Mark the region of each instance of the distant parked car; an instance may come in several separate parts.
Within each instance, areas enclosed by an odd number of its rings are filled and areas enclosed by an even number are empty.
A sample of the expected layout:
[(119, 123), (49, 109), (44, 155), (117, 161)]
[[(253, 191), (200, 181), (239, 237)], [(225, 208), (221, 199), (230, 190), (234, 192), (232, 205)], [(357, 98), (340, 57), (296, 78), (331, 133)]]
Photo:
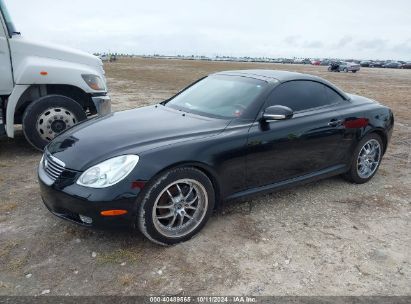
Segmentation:
[(411, 69), (411, 61), (407, 62), (403, 64), (402, 64), (400, 68), (403, 69)]
[(319, 60), (314, 60), (310, 62), (312, 63), (310, 64), (315, 65), (320, 65), (321, 61)]
[(369, 66), (373, 63), (372, 62), (367, 60), (365, 61), (361, 61), (360, 64), (361, 67), (371, 67)]
[[(354, 73), (355, 73), (360, 70), (360, 65), (356, 63), (350, 62), (337, 62), (338, 66), (338, 71), (348, 72), (350, 71)], [(332, 66), (331, 64), (328, 68), (329, 71), (333, 71), (336, 70), (332, 68)]]
[(333, 72), (340, 72), (339, 65), (340, 67), (340, 62), (336, 61), (331, 61), (329, 67), (328, 66), (328, 71)]
[(360, 64), (355, 62), (342, 62), (341, 66), (340, 64), (340, 69), (345, 72), (349, 72), (350, 71), (354, 73), (355, 73), (360, 70)]
[(320, 63), (321, 66), (327, 66), (331, 64), (331, 61), (328, 59), (324, 59), (326, 60), (322, 60)]
[(401, 63), (394, 61), (390, 62), (388, 62), (383, 65), (382, 67), (385, 68), (399, 68), (403, 65)]
[(110, 61), (110, 56), (106, 54), (103, 54), (98, 57), (104, 62), (109, 61)]
[(382, 66), (386, 63), (383, 61), (375, 61), (371, 62), (369, 66), (372, 67), (384, 67)]
[[(299, 63), (302, 64), (311, 64), (311, 60), (307, 58), (299, 60), (299, 61), (298, 64)], [(295, 61), (296, 64), (297, 62)]]

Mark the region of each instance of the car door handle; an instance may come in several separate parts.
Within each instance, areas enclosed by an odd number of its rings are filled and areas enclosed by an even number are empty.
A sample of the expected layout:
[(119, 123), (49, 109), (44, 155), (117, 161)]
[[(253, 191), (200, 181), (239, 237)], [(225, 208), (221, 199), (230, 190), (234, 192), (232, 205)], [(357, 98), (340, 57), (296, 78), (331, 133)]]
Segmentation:
[(343, 122), (343, 120), (333, 119), (328, 123), (328, 126), (332, 127), (336, 127), (341, 125)]

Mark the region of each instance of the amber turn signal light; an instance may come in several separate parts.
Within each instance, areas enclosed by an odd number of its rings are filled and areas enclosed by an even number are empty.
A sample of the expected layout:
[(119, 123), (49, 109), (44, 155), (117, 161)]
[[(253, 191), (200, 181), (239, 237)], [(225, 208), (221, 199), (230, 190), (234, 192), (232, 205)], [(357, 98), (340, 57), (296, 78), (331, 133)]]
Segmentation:
[(101, 214), (103, 216), (117, 216), (126, 214), (129, 212), (126, 210), (107, 210), (105, 211), (101, 211), (100, 215)]

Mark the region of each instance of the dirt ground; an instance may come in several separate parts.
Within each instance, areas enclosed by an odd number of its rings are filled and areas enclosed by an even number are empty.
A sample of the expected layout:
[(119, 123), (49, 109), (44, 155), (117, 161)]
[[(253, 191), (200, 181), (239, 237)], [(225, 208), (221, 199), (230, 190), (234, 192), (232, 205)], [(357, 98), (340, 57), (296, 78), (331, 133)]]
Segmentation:
[(396, 116), (395, 132), (379, 172), (372, 181), (364, 185), (352, 185), (338, 177), (228, 205), (213, 216), (199, 235), (190, 241), (173, 247), (161, 247), (146, 240), (138, 233), (123, 231), (93, 231), (68, 223), (52, 216), (42, 204), (37, 184), (36, 167), (42, 155), (27, 144), (21, 131), (17, 132), (16, 139), (0, 139), (0, 295), (115, 295), (199, 295), (411, 295), (411, 118), (411, 70), (363, 69), (358, 74), (326, 72), (326, 67), (310, 66), (138, 59), (124, 59), (105, 65), (115, 111), (152, 104), (165, 99), (197, 78), (215, 71), (233, 69), (262, 68), (298, 71), (321, 76), (335, 83), (346, 91), (370, 97), (392, 107)]

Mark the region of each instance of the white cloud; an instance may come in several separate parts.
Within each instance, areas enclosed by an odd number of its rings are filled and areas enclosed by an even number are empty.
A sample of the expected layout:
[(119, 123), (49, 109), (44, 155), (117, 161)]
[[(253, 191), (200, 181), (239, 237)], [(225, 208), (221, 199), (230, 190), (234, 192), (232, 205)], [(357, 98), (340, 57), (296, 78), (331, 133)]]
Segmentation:
[(381, 0), (332, 0), (295, 0), (279, 1), (263, 0), (247, 1), (243, 0), (205, 1), (198, 0), (154, 1), (130, 0), (107, 1), (53, 0), (5, 0), (13, 16), (18, 29), (26, 36), (38, 40), (45, 40), (78, 48), (91, 52), (167, 53), (172, 54), (239, 55), (293, 57), (345, 57), (368, 58), (393, 58), (410, 60), (411, 19), (409, 15), (411, 8), (411, 0), (396, 0), (394, 6), (392, 2)]

